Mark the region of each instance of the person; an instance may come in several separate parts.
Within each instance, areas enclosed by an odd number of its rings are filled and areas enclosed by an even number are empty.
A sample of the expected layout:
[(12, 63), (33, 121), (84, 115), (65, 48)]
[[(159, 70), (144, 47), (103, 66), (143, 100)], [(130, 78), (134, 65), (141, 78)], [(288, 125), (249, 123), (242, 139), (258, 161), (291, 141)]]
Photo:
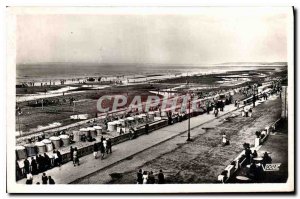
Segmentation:
[(100, 149), (101, 155), (101, 159), (103, 159), (105, 154), (105, 148), (103, 142), (100, 142)]
[(222, 111), (223, 112), (225, 104), (224, 103), (222, 99), (220, 102), (220, 111)]
[(43, 173), (42, 178), (42, 184), (47, 184), (48, 180), (48, 176), (47, 178), (46, 173)]
[(16, 161), (16, 181), (22, 178), (22, 171), (17, 160)]
[(252, 154), (252, 157), (255, 158), (258, 156), (257, 151), (255, 149)]
[(142, 169), (139, 169), (138, 173), (137, 174), (137, 184), (143, 184), (143, 178)]
[(238, 99), (237, 101), (237, 109), (239, 109), (239, 108), (240, 103)]
[(124, 132), (122, 128), (120, 128), (120, 133), (118, 134), (123, 135), (124, 133)]
[(148, 134), (149, 132), (149, 125), (150, 124), (146, 123), (145, 128), (145, 133)]
[(208, 101), (206, 103), (206, 111), (208, 115), (210, 111), (210, 105)]
[(172, 117), (169, 115), (167, 116), (168, 120), (168, 125), (171, 125), (172, 123)]
[(248, 107), (245, 106), (244, 109), (245, 117), (248, 117)]
[(71, 161), (73, 161), (73, 155), (74, 149), (71, 145), (70, 147), (70, 152), (71, 156), (70, 154), (71, 158)]
[(45, 153), (44, 154), (44, 161), (45, 165), (43, 166), (45, 166), (45, 170), (52, 168), (51, 167), (51, 160), (49, 156)]
[(267, 152), (265, 152), (263, 156), (262, 164), (265, 166), (266, 164), (270, 164), (272, 162), (272, 158), (269, 156)]
[(26, 176), (26, 184), (33, 184), (33, 177), (31, 173), (29, 172)]
[(222, 137), (222, 144), (225, 146), (227, 143), (227, 138), (225, 132), (223, 132)]
[(95, 159), (97, 159), (98, 151), (98, 147), (97, 143), (94, 143), (93, 148), (93, 155)]
[(150, 171), (148, 178), (148, 184), (154, 184), (155, 182), (155, 178), (152, 171)]
[(107, 141), (107, 154), (110, 153), (112, 153), (112, 143), (110, 137)]
[(24, 169), (26, 174), (30, 173), (30, 164), (27, 158), (26, 157), (23, 163), (24, 163)]
[(48, 177), (49, 183), (50, 184), (55, 184), (55, 182), (52, 178), (51, 176)]
[(131, 127), (129, 133), (130, 131), (130, 139), (135, 139), (136, 137), (136, 133), (134, 129), (134, 128)]
[(247, 162), (250, 162), (251, 160), (251, 153), (252, 153), (250, 149), (251, 148), (246, 148), (245, 150), (245, 154)]
[(54, 166), (58, 166), (58, 156), (56, 150), (53, 150), (54, 162)]
[(282, 97), (282, 93), (280, 89), (279, 91), (279, 97), (281, 100)]
[(73, 164), (75, 167), (77, 162), (78, 167), (80, 165), (79, 162), (78, 152), (77, 147), (75, 147), (73, 153)]
[(214, 110), (215, 117), (219, 116), (218, 115), (218, 108), (216, 106)]
[(58, 160), (57, 158), (58, 164), (59, 168), (60, 167), (62, 163), (62, 157), (61, 153), (57, 150), (56, 154), (57, 153)]
[(256, 176), (257, 172), (257, 167), (255, 163), (253, 162), (250, 166), (249, 170), (247, 174), (250, 178), (255, 179), (257, 175)]
[(148, 180), (148, 173), (149, 172), (145, 171), (143, 173), (142, 179), (143, 177), (143, 184), (147, 184)]
[(249, 117), (252, 117), (252, 108), (250, 108), (249, 111)]
[(53, 154), (49, 154), (50, 162), (50, 167), (52, 167), (50, 168), (55, 167), (55, 156), (53, 151)]
[(86, 138), (87, 139), (85, 134), (83, 134), (81, 138), (81, 139), (82, 142), (86, 142)]
[(88, 135), (86, 140), (89, 142), (92, 142), (93, 140), (92, 136), (90, 135)]
[(103, 146), (105, 150), (106, 153), (107, 150), (107, 140), (105, 138), (103, 141)]
[(158, 184), (164, 184), (165, 182), (164, 175), (162, 171), (163, 170), (160, 170), (158, 176)]
[(34, 175), (38, 174), (38, 169), (36, 159), (35, 161), (34, 157), (32, 157), (31, 162), (32, 174)]
[(40, 155), (38, 157), (40, 158), (36, 160), (39, 160), (37, 162), (39, 166), (39, 172), (41, 172), (45, 171), (46, 165), (46, 161), (44, 156)]
[(253, 96), (253, 101), (252, 99), (253, 103), (253, 107), (255, 107), (256, 97), (255, 93)]
[(183, 121), (183, 117), (181, 113), (179, 115), (178, 122), (182, 122)]
[[(71, 132), (69, 135), (70, 142), (73, 143), (74, 138), (74, 134)], [(71, 154), (72, 154), (72, 153), (71, 152)]]

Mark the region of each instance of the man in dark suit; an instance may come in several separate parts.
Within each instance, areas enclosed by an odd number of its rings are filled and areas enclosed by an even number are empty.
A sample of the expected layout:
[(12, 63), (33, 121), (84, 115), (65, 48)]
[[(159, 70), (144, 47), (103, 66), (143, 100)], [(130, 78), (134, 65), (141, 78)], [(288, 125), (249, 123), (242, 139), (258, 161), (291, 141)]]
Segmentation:
[(30, 164), (27, 158), (24, 160), (24, 169), (26, 174), (30, 173)]
[(48, 177), (49, 183), (50, 184), (55, 184), (55, 182), (51, 177), (51, 176)]
[(163, 170), (160, 170), (158, 176), (158, 184), (164, 184), (165, 182), (164, 175), (162, 171)]
[(43, 173), (42, 180), (42, 184), (47, 184), (48, 180), (48, 178), (45, 173)]

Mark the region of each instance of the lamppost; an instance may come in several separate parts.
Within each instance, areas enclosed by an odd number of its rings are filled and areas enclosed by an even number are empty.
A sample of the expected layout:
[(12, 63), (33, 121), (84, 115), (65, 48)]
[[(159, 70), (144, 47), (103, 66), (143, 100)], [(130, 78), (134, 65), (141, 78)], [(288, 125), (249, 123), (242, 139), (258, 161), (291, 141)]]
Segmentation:
[(187, 141), (191, 141), (190, 134), (190, 110), (191, 106), (190, 108), (191, 99), (188, 99), (188, 136)]

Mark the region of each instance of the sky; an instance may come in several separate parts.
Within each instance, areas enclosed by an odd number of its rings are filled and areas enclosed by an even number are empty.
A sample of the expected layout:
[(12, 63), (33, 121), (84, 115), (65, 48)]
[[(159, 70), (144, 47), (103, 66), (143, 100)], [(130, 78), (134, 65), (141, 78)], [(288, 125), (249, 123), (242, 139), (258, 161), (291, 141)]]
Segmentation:
[(22, 14), (17, 16), (17, 27), (16, 31), (17, 39), (17, 64), (24, 64), (50, 62), (111, 63), (150, 64), (175, 64), (182, 65), (186, 64), (193, 65), (210, 64), (230, 62), (272, 62), (287, 61), (287, 25), (288, 16), (286, 10), (265, 10), (253, 8), (233, 9), (220, 8), (216, 9), (208, 8), (200, 11), (191, 13), (175, 12), (168, 13), (160, 12), (141, 14), (116, 13), (110, 14), (106, 13), (78, 14), (54, 14)]

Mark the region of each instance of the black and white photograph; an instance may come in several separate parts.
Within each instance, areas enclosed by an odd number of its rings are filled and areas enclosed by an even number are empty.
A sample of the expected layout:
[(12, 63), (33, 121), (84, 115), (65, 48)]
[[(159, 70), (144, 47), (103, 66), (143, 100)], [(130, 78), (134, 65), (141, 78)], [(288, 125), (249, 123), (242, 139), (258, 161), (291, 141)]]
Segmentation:
[(294, 151), (294, 7), (92, 7), (7, 7), (7, 113), (7, 193), (151, 193), (294, 192)]

